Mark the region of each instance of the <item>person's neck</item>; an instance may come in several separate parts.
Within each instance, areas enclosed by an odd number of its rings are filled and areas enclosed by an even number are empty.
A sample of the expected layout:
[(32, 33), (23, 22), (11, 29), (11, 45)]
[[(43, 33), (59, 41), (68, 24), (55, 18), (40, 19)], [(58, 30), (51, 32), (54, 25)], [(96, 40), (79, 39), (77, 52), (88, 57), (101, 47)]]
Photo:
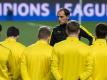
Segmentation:
[(68, 21), (64, 22), (66, 23), (60, 24), (61, 25), (66, 25)]
[(48, 39), (39, 39), (45, 41), (47, 43), (48, 43)]
[(106, 38), (95, 38), (98, 39), (106, 40)]
[(10, 38), (17, 40), (17, 37), (7, 37)]
[(68, 24), (66, 23), (62, 23), (64, 24), (59, 24), (62, 26)]
[(78, 34), (70, 34), (69, 37), (74, 37), (78, 38)]

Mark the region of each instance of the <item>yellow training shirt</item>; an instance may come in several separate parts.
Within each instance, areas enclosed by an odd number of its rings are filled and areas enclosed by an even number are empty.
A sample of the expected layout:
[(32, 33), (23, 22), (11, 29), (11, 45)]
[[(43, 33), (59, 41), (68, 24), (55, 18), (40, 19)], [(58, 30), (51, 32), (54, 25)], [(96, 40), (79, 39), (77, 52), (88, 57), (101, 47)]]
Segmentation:
[(51, 80), (49, 79), (50, 75), (50, 68), (51, 58), (52, 48), (48, 43), (43, 40), (40, 40), (38, 41), (34, 44), (28, 47), (24, 52), (24, 56), (22, 57), (21, 70), (23, 80)]
[(86, 80), (91, 76), (93, 67), (92, 64), (93, 66), (93, 57), (92, 59), (89, 53), (91, 52), (89, 50), (91, 49), (85, 44), (79, 41), (78, 38), (74, 37), (68, 37), (67, 39), (58, 43), (54, 46), (52, 56), (53, 54), (52, 61), (51, 70), (53, 74), (56, 79), (57, 80), (78, 80), (80, 77), (80, 80)]

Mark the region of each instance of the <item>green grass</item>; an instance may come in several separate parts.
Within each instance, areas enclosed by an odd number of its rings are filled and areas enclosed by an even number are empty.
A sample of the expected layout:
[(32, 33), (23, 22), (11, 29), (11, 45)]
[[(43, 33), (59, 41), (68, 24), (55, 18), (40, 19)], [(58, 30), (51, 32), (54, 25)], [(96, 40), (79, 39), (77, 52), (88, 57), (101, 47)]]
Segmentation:
[[(19, 42), (20, 42), (27, 46), (37, 41), (37, 36), (39, 27), (43, 25), (44, 27), (46, 25), (51, 27), (52, 28), (56, 25), (58, 24), (55, 22), (51, 22), (47, 21), (43, 22), (25, 22), (21, 21), (23, 22), (0, 22), (0, 25), (1, 23), (3, 27), (3, 31), (1, 33), (1, 38), (0, 39), (1, 41), (5, 39), (6, 37), (6, 32), (8, 27), (13, 26), (17, 26), (15, 27), (19, 28), (20, 32)], [(95, 25), (99, 22), (83, 22), (82, 25), (88, 29), (91, 33), (94, 33), (95, 27)], [(83, 38), (82, 40), (87, 43), (88, 41), (87, 40)]]

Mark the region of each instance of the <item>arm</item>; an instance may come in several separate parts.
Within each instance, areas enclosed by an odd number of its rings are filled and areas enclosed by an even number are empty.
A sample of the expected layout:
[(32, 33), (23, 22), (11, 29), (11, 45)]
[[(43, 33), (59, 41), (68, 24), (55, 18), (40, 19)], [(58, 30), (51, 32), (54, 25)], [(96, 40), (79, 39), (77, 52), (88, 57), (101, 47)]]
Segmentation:
[(89, 45), (93, 45), (91, 44), (93, 43), (95, 39), (93, 35), (86, 29), (82, 26), (80, 26), (80, 39), (81, 37), (81, 36), (88, 39), (89, 41)]
[(51, 36), (50, 45), (53, 46), (54, 46), (54, 44), (56, 43), (55, 32), (55, 31), (54, 28)]
[[(20, 78), (20, 60), (18, 56), (16, 56), (12, 51), (10, 55), (9, 53), (8, 60), (8, 68), (10, 75), (11, 80), (12, 79), (16, 79)], [(16, 65), (17, 65), (17, 66), (16, 67)]]
[(25, 56), (23, 55), (21, 59), (21, 76), (23, 80), (30, 80), (30, 79), (27, 69), (27, 64)]
[[(0, 58), (3, 59), (3, 62), (1, 61), (1, 63), (0, 63), (0, 76), (1, 78), (0, 79), (8, 80), (9, 79), (9, 75), (8, 75), (9, 73), (8, 73), (8, 65), (7, 65), (8, 55), (11, 53), (9, 49), (1, 44), (0, 44), (1, 47), (5, 48), (5, 49), (3, 49), (1, 48), (3, 50), (2, 53), (4, 53), (3, 55), (1, 54), (2, 57), (4, 55), (5, 57)], [(4, 54), (6, 54), (5, 56)], [(5, 50), (5, 51), (4, 50)], [(6, 57), (6, 58), (5, 58)], [(4, 58), (5, 58), (5, 59)]]
[(56, 79), (57, 80), (62, 80), (62, 77), (59, 71), (58, 62), (58, 58), (56, 54), (55, 50), (53, 50), (52, 55), (52, 60), (51, 67), (51, 71)]
[(84, 72), (81, 74), (80, 75), (80, 80), (87, 80), (91, 77), (93, 72), (93, 66), (94, 68), (93, 64), (94, 66), (94, 61), (93, 56), (89, 54), (90, 55), (87, 55), (86, 63), (85, 67), (86, 67)]

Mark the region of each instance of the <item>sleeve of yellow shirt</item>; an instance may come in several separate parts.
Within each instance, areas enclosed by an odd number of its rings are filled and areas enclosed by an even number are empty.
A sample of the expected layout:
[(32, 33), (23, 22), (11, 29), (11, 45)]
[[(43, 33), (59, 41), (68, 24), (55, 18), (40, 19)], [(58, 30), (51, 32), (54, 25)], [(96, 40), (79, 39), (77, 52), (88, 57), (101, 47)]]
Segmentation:
[(58, 62), (58, 58), (56, 54), (55, 49), (53, 49), (52, 54), (52, 60), (51, 67), (51, 71), (56, 79), (57, 80), (62, 80), (62, 77), (59, 71)]
[(1, 44), (1, 41), (0, 43), (0, 50), (1, 54), (0, 55), (1, 56), (0, 59), (1, 57), (0, 62), (0, 80), (8, 80), (9, 79), (8, 72), (8, 68), (7, 63), (8, 55), (10, 54), (10, 50), (6, 47)]
[(27, 65), (25, 55), (23, 55), (21, 59), (21, 76), (23, 80), (30, 80), (30, 78), (28, 74), (27, 67)]
[[(0, 73), (4, 79), (8, 79), (9, 78), (8, 75), (7, 70), (3, 70), (3, 69), (0, 64)], [(0, 77), (1, 79), (1, 75)]]
[[(12, 59), (14, 58), (11, 52), (8, 57), (8, 65), (9, 75), (11, 79), (17, 79), (17, 77), (18, 77), (20, 73), (19, 68), (21, 66), (13, 67), (15, 71), (14, 70), (14, 75), (13, 72), (11, 69), (12, 66), (14, 66), (15, 60)], [(20, 64), (19, 63), (19, 65), (20, 65)], [(16, 68), (18, 69), (15, 69)]]
[(93, 67), (94, 63), (93, 64), (94, 61), (93, 56), (89, 54), (88, 56), (87, 54), (86, 65), (85, 71), (81, 74), (80, 73), (80, 78), (81, 80), (85, 80), (90, 79), (91, 76), (93, 71)]

